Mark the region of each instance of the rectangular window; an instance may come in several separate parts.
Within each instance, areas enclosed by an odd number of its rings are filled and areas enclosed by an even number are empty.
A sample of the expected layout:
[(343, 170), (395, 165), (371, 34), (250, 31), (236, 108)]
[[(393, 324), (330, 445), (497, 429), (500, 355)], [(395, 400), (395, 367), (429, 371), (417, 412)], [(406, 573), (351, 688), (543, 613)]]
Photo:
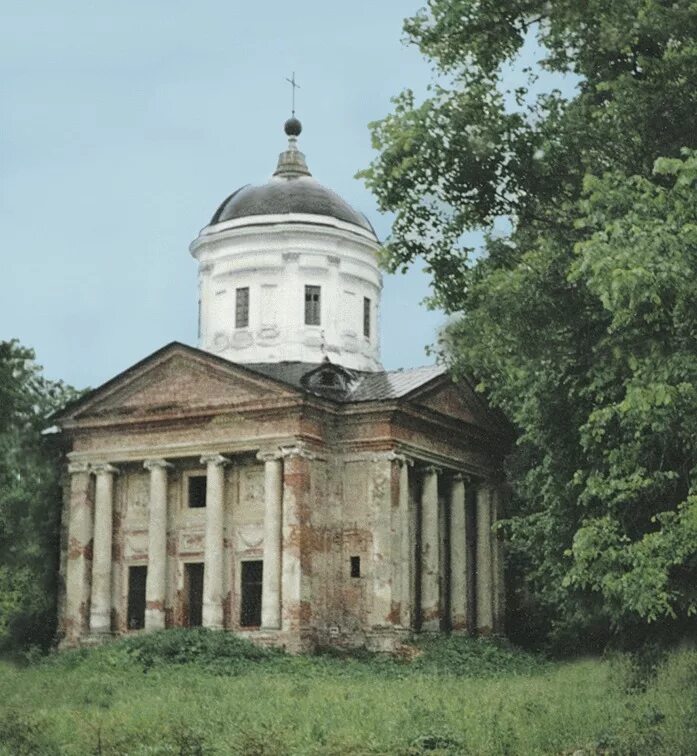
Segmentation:
[(320, 293), (321, 287), (306, 285), (305, 288), (305, 324), (318, 326), (321, 325), (320, 310)]
[(235, 328), (246, 328), (249, 324), (249, 288), (247, 287), (236, 288)]
[(184, 586), (185, 605), (184, 609), (185, 623), (187, 627), (200, 627), (202, 623), (203, 588), (204, 568), (203, 563), (188, 563), (185, 565)]
[(369, 297), (364, 297), (363, 304), (363, 332), (365, 337), (370, 338), (371, 328), (371, 301)]
[(129, 630), (142, 629), (144, 627), (146, 596), (146, 590), (147, 566), (130, 566), (128, 570), (128, 593), (127, 616), (127, 625)]
[(350, 556), (350, 573), (352, 578), (358, 578), (361, 576), (360, 565), (360, 556)]
[(259, 627), (261, 623), (263, 561), (246, 561), (241, 563), (241, 607), (240, 626), (245, 627)]
[(206, 475), (195, 475), (188, 478), (188, 508), (202, 508), (206, 506)]

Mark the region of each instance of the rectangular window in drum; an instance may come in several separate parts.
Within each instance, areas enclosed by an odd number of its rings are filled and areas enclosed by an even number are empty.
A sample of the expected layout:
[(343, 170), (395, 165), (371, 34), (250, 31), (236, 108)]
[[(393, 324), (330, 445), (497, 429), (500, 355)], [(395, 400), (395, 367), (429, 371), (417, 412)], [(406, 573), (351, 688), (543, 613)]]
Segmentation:
[(305, 285), (305, 324), (317, 326), (321, 325), (320, 306), (320, 295), (321, 287), (317, 286)]
[(235, 321), (235, 328), (247, 328), (249, 325), (249, 288), (247, 287), (236, 288)]
[(371, 330), (371, 299), (367, 297), (364, 297), (363, 304), (363, 332), (365, 337), (370, 338)]

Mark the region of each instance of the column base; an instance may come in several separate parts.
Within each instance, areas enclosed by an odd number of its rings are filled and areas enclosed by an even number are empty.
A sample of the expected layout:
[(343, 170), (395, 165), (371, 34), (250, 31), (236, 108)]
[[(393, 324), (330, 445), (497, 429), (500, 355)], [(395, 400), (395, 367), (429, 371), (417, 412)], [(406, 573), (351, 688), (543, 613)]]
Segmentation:
[(437, 620), (432, 620), (422, 621), (420, 631), (430, 633), (437, 633), (441, 632), (441, 627), (440, 620), (436, 619)]
[(450, 629), (450, 633), (453, 635), (465, 636), (471, 634), (467, 626), (465, 625), (463, 626), (460, 625), (456, 626), (452, 626)]
[(87, 646), (96, 646), (104, 644), (113, 638), (114, 634), (109, 630), (107, 631), (93, 631), (83, 639), (80, 641), (80, 645)]
[(150, 610), (146, 609), (145, 616), (145, 622), (144, 629), (148, 632), (165, 629), (166, 624), (165, 621), (165, 615), (163, 610)]
[(112, 631), (111, 626), (111, 617), (101, 616), (91, 617), (88, 635), (93, 636), (110, 635)]
[(207, 605), (204, 603), (202, 611), (202, 626), (205, 628), (215, 630), (220, 630), (224, 629), (223, 614), (222, 605)]
[(437, 632), (441, 631), (441, 618), (439, 609), (436, 605), (429, 607), (422, 607), (421, 616), (420, 630), (426, 632)]

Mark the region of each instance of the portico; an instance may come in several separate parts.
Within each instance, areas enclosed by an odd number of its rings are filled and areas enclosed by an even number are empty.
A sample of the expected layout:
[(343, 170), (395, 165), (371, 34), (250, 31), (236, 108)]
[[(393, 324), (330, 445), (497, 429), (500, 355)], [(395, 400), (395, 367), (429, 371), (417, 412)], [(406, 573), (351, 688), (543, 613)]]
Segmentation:
[[(460, 469), (435, 465), (399, 447), (383, 452), (349, 453), (331, 460), (321, 450), (301, 441), (265, 445), (255, 451), (221, 447), (200, 455), (175, 456), (172, 448), (153, 449), (148, 459), (135, 459), (133, 453), (99, 458), (94, 453), (73, 455), (92, 459), (70, 463), (69, 508), (64, 644), (137, 630), (125, 621), (139, 615), (131, 585), (135, 569), (146, 570), (142, 632), (188, 623), (181, 579), (187, 565), (202, 565), (201, 625), (214, 629), (232, 630), (298, 650), (333, 641), (387, 648), (411, 631), (493, 632), (500, 629), (502, 606), (501, 574), (494, 557), (500, 546), (491, 528), (494, 506), (499, 506), (499, 486)], [(332, 522), (332, 512), (312, 511), (328, 505), (339, 473), (342, 483), (363, 487), (369, 512), (364, 541), (359, 544), (353, 519), (360, 511)], [(242, 625), (245, 586), (241, 583), (242, 564), (260, 563), (261, 589), (257, 624)], [(323, 603), (317, 596), (339, 589), (339, 595), (364, 581), (364, 607), (357, 603), (342, 621), (336, 597)], [(205, 479), (205, 506), (189, 497), (192, 477)], [(368, 473), (351, 481), (359, 465)], [(350, 496), (340, 504), (351, 507)]]

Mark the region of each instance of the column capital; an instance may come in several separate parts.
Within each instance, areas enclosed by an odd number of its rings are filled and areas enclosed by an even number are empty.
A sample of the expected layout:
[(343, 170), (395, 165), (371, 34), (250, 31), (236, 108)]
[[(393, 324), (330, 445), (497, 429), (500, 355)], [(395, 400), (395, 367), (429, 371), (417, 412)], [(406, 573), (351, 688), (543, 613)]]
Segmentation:
[(143, 462), (143, 466), (145, 469), (152, 470), (158, 468), (171, 468), (174, 466), (165, 460), (160, 458), (154, 459), (148, 459)]
[(443, 473), (443, 468), (433, 464), (428, 464), (421, 467), (422, 471), (428, 474), (434, 474), (439, 475)]
[(280, 448), (275, 450), (259, 450), (256, 456), (257, 460), (262, 462), (273, 461), (282, 459), (284, 455)]
[(89, 472), (89, 464), (84, 462), (70, 462), (67, 467), (69, 474), (74, 474), (85, 473)]
[(309, 450), (304, 442), (300, 441), (292, 446), (280, 447), (280, 453), (282, 458), (293, 457), (301, 457), (310, 460), (317, 460), (322, 458), (320, 457)]
[(476, 481), (477, 485), (477, 491), (482, 495), (490, 496), (495, 495), (497, 491), (497, 487), (496, 483), (488, 479), (479, 479)]
[(374, 462), (383, 461), (393, 461), (397, 462), (401, 465), (407, 465), (414, 466), (414, 459), (394, 450), (384, 452), (377, 452), (370, 457), (370, 461)]
[(97, 463), (90, 465), (90, 470), (96, 474), (117, 474), (121, 471), (116, 467), (107, 462)]
[(471, 483), (471, 477), (465, 473), (461, 472), (455, 472), (452, 477), (453, 482)]
[(205, 454), (201, 456), (200, 461), (203, 464), (212, 464), (216, 466), (223, 466), (231, 462), (230, 460), (218, 453), (213, 453), (211, 454)]

